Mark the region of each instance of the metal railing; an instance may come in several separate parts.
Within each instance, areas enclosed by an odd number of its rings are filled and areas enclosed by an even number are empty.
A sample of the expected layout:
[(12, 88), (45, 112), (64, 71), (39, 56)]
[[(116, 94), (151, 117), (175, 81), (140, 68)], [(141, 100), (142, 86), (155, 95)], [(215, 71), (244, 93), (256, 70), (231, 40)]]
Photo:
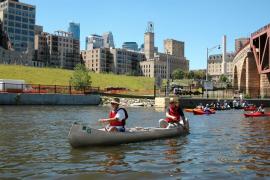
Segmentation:
[(93, 87), (89, 86), (81, 88), (77, 86), (72, 86), (52, 85), (32, 84), (20, 84), (6, 83), (0, 82), (0, 93), (18, 93), (37, 94), (85, 94), (100, 93), (101, 91), (99, 87)]

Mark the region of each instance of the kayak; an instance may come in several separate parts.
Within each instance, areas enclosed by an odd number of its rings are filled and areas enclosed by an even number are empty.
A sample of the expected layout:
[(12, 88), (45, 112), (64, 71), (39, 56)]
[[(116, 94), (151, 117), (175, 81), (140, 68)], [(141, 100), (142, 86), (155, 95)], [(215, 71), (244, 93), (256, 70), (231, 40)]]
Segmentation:
[(192, 113), (194, 109), (186, 109), (183, 111), (190, 113)]
[(265, 113), (257, 112), (253, 112), (255, 113), (245, 114), (243, 115), (246, 117), (265, 117), (270, 116), (270, 113)]
[(257, 108), (254, 106), (248, 106), (250, 107), (246, 107), (245, 106), (244, 111), (256, 111)]
[[(194, 109), (185, 109), (184, 111), (189, 113), (193, 113), (194, 110), (197, 111), (202, 109), (196, 108)], [(211, 108), (211, 111), (215, 111), (215, 110)]]
[(193, 113), (195, 115), (204, 115), (215, 114), (215, 111), (214, 110), (204, 111), (200, 109), (196, 110), (194, 110)]
[(146, 141), (161, 139), (168, 138), (178, 137), (179, 136), (188, 134), (188, 131), (181, 126), (174, 127), (169, 129), (165, 128), (157, 128), (153, 127), (147, 128), (134, 128), (126, 129), (126, 132), (108, 132), (103, 129), (96, 129), (89, 126), (83, 125), (76, 123), (74, 123), (71, 128), (68, 137), (70, 145), (74, 148), (85, 147), (104, 146), (117, 145), (131, 143)]

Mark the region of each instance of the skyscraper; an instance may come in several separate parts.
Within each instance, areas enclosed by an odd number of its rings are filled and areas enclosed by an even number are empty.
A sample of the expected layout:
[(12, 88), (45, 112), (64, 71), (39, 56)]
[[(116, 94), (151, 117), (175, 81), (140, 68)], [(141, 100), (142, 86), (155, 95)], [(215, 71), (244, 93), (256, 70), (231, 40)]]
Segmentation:
[(124, 42), (122, 46), (123, 50), (124, 49), (135, 51), (138, 51), (138, 44), (135, 42)]
[(69, 24), (68, 32), (72, 33), (74, 38), (74, 39), (79, 40), (80, 40), (80, 24), (79, 23), (71, 22)]
[(97, 35), (98, 34), (93, 34), (87, 37), (86, 38), (86, 45), (85, 49), (88, 50), (90, 50), (98, 48), (115, 48), (114, 44), (113, 35), (111, 32), (106, 32), (108, 33), (104, 33), (103, 36)]
[(115, 48), (113, 36), (112, 32), (107, 32), (103, 34), (103, 39), (104, 43), (103, 43), (105, 48)]
[(17, 51), (30, 51), (34, 49), (34, 30), (36, 18), (36, 8), (35, 6), (19, 2), (18, 0), (1, 0), (0, 3), (0, 19), (2, 20), (4, 27), (4, 31), (6, 31), (10, 39), (12, 47), (13, 48)]
[(94, 34), (91, 35), (87, 37), (86, 38), (86, 45), (85, 49), (88, 50), (90, 50), (98, 48), (103, 48), (104, 46), (104, 41), (102, 36)]

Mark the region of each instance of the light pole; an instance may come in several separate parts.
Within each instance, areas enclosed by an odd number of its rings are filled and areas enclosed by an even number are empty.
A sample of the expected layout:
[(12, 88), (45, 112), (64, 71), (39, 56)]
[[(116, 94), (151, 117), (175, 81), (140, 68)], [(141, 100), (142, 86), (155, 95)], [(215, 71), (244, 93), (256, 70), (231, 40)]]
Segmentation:
[(170, 74), (169, 70), (170, 72), (170, 67), (168, 66), (170, 66), (168, 54), (168, 50), (166, 50), (167, 60), (166, 67), (167, 65), (166, 72), (167, 70), (166, 77), (167, 82), (166, 89), (166, 97), (168, 97), (170, 93), (170, 84), (169, 80), (170, 76), (169, 78)]
[[(207, 61), (206, 75), (206, 84), (208, 81), (208, 66), (209, 52), (210, 52), (215, 49), (218, 48), (219, 49), (222, 47), (219, 45), (217, 45), (211, 48), (207, 48), (207, 59), (206, 63)], [(206, 89), (207, 97), (208, 99), (208, 88)]]

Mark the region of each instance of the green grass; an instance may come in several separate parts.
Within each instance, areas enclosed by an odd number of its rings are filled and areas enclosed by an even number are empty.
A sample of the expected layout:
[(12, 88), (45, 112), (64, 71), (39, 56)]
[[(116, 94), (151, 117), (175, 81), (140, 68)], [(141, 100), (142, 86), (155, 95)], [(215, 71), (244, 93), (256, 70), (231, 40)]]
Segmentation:
[[(0, 65), (0, 79), (16, 79), (25, 80), (29, 84), (55, 85), (69, 85), (69, 80), (73, 73), (73, 70), (68, 70), (49, 68), (39, 68), (22, 66), (10, 65)], [(90, 73), (91, 76), (92, 86), (104, 88), (109, 87), (123, 87), (127, 88), (131, 90), (152, 90), (153, 88), (154, 79), (150, 78), (119, 75), (107, 74), (100, 74)]]

